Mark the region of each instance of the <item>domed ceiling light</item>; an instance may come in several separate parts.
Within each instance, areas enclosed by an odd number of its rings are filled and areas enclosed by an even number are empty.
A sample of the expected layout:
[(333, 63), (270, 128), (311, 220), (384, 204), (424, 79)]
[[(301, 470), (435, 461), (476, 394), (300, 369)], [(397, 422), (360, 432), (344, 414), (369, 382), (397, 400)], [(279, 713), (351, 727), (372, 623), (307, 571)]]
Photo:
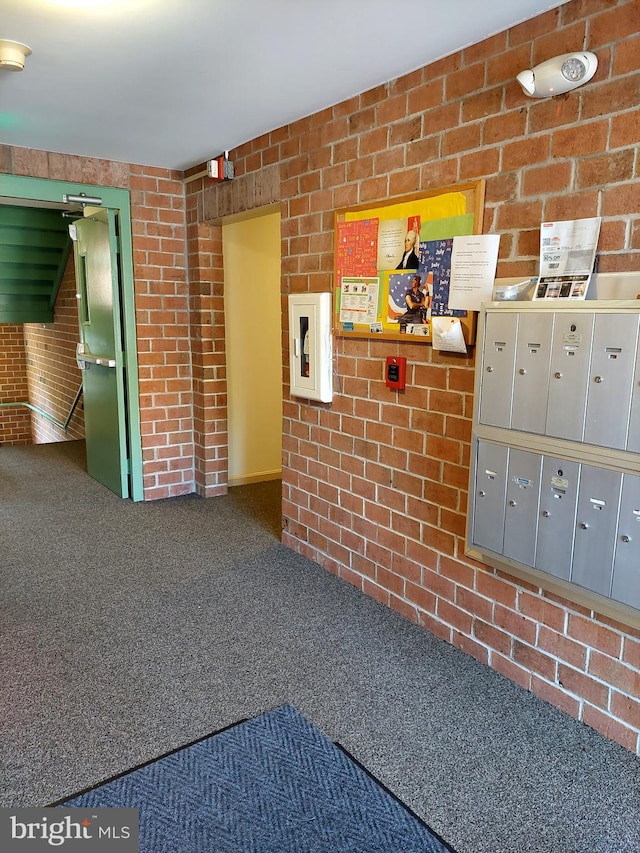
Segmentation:
[(26, 45), (16, 41), (0, 39), (0, 70), (17, 71), (22, 71), (24, 67), (26, 57), (32, 53), (31, 49)]

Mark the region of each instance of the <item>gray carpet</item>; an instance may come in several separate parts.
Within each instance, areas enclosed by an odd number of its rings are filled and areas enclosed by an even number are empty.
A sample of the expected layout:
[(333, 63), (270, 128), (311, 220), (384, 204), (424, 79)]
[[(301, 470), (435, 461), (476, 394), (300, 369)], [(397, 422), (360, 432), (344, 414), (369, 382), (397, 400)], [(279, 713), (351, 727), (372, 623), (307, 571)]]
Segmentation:
[(44, 805), (239, 720), (290, 702), (331, 739), (340, 743), (461, 853), (632, 853), (640, 850), (640, 760), (279, 544), (280, 483), (274, 482), (232, 489), (228, 496), (207, 500), (192, 496), (145, 504), (122, 502), (85, 474), (80, 444), (0, 448), (0, 647), (1, 805)]

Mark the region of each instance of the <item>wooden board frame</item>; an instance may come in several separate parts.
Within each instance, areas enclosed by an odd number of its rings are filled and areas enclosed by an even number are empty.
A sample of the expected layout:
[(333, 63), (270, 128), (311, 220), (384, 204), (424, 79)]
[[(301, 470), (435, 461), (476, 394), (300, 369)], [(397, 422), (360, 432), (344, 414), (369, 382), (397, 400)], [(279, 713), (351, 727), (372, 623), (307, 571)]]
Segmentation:
[[(419, 204), (438, 197), (456, 193), (465, 197), (466, 213), (472, 215), (472, 234), (482, 234), (486, 181), (483, 179), (475, 181), (440, 187), (418, 193), (386, 200), (373, 204), (367, 204), (336, 210), (334, 218), (334, 314), (333, 332), (335, 336), (389, 340), (431, 344), (432, 340), (431, 335), (409, 335), (383, 328), (383, 331), (371, 331), (369, 324), (353, 324), (353, 328), (344, 329), (344, 324), (340, 323), (341, 281), (337, 267), (338, 251), (339, 223), (350, 221), (368, 220), (377, 217), (385, 208), (403, 205)], [(459, 317), (466, 344), (475, 344), (477, 320), (477, 312), (467, 312), (465, 316)], [(383, 304), (379, 311), (386, 309)], [(432, 223), (438, 221), (433, 218)]]

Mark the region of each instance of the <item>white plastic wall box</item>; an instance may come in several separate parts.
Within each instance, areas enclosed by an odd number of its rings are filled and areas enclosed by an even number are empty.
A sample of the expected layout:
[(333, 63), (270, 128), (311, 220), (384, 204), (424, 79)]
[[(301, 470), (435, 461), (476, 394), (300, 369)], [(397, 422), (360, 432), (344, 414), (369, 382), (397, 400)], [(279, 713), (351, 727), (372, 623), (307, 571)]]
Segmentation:
[(324, 402), (331, 402), (333, 397), (332, 376), (332, 299), (330, 293), (289, 294), (288, 301), (289, 325), (290, 393), (294, 396)]
[[(640, 301), (594, 299), (565, 304), (554, 301), (503, 301), (484, 304), (479, 315), (466, 551), (473, 557), (636, 627), (640, 625)], [(640, 288), (640, 274), (631, 286)]]

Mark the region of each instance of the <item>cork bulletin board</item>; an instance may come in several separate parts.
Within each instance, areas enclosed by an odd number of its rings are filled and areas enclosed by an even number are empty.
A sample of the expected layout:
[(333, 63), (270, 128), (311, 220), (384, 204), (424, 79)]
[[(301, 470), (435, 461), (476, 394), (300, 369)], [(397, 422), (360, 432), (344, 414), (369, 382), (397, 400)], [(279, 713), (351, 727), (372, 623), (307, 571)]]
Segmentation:
[(459, 319), (466, 344), (474, 344), (476, 331), (476, 313), (448, 309), (451, 251), (454, 237), (482, 233), (485, 181), (481, 180), (441, 188), (376, 204), (337, 210), (335, 214), (334, 331), (335, 335), (431, 343), (431, 317), (454, 317)]

